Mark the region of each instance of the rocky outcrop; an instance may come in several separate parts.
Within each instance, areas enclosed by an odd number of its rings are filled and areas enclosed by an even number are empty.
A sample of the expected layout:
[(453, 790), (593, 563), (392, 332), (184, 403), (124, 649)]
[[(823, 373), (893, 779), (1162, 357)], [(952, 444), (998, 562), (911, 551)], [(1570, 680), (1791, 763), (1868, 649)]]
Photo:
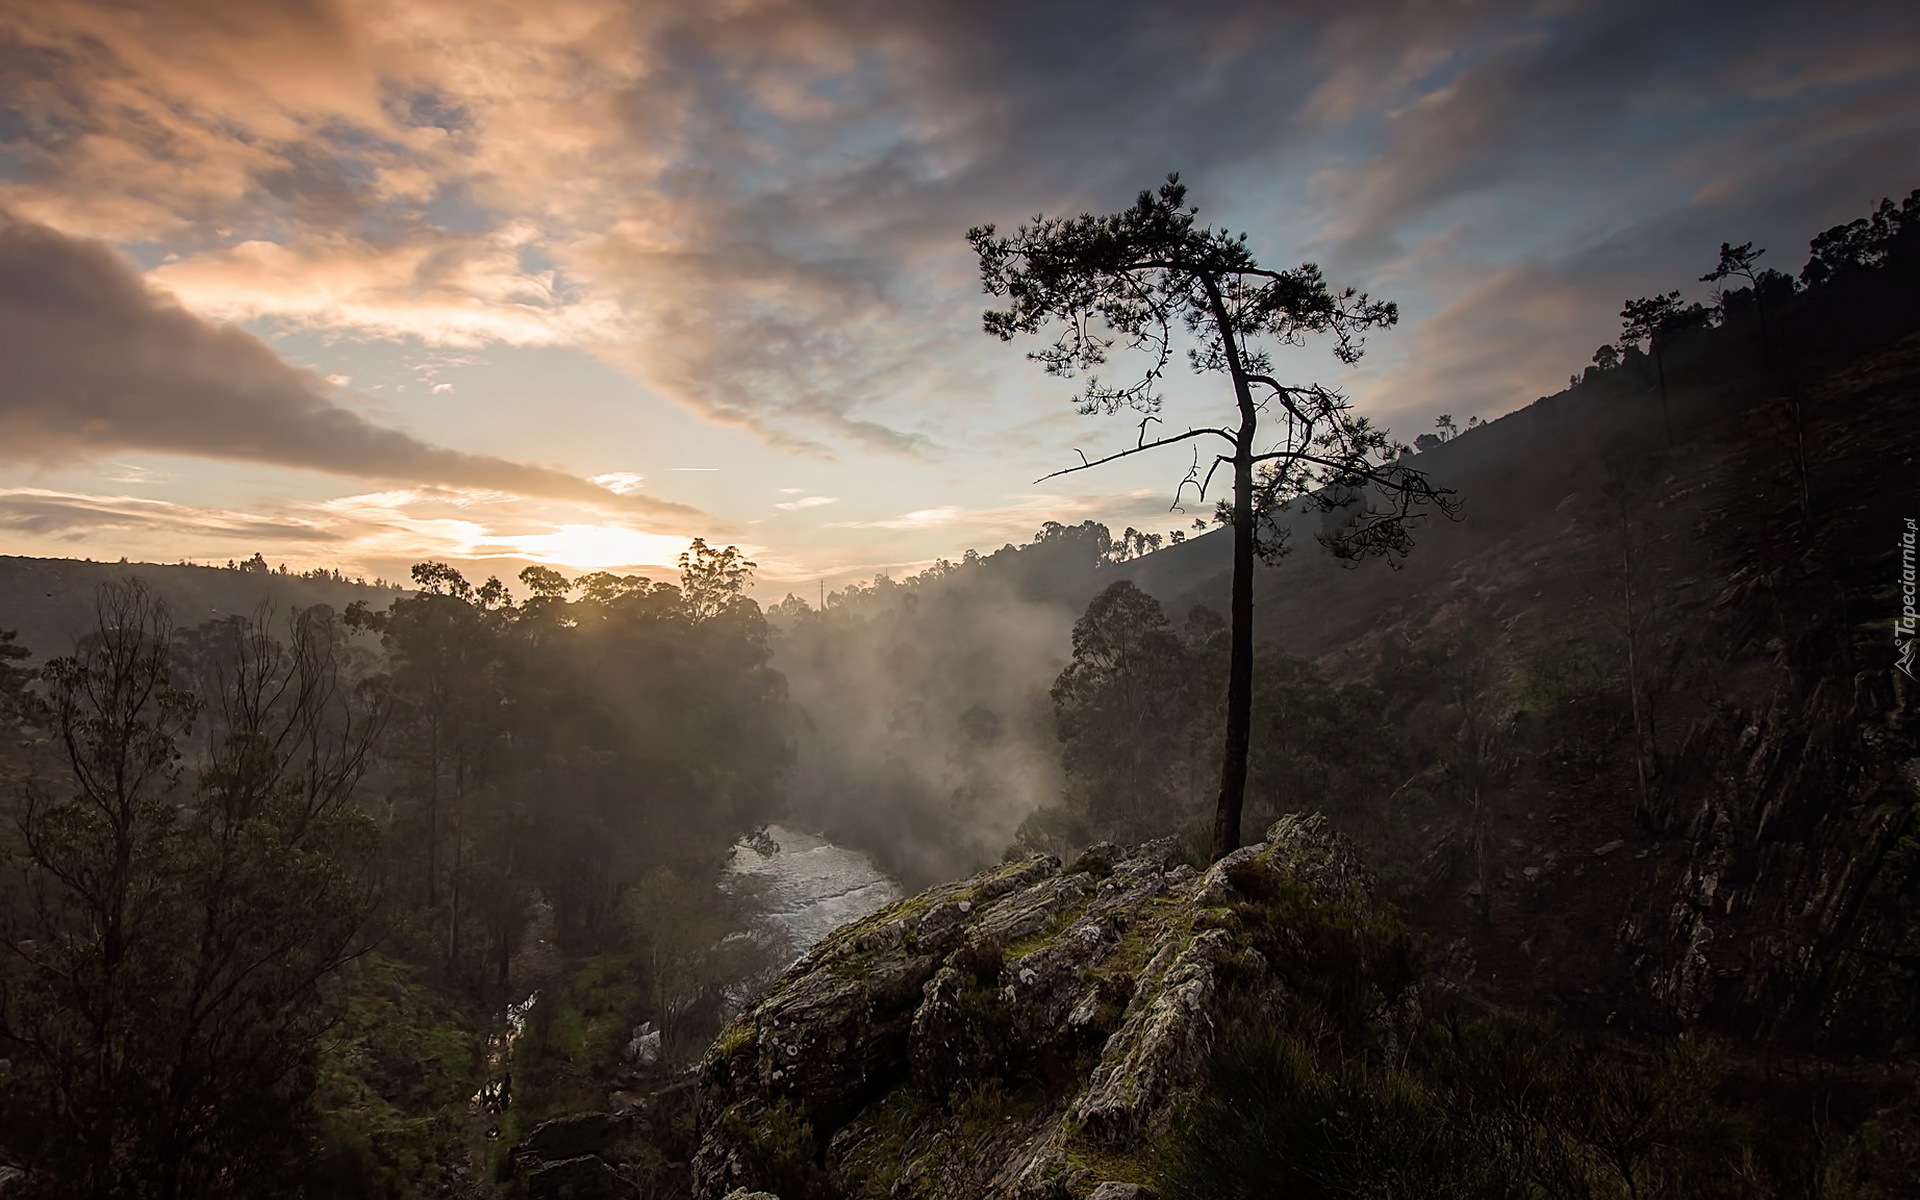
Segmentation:
[(685, 1196), (690, 1188), (689, 1160), (693, 1154), (696, 1087), (691, 1079), (668, 1084), (616, 1113), (586, 1112), (553, 1119), (537, 1126), (509, 1153), (507, 1176), (517, 1180), (526, 1200), (626, 1200), (638, 1196)]
[(1757, 710), (1713, 714), (1690, 730), (1685, 748), (1714, 768), (1701, 787), (1676, 790), (1666, 819), (1675, 834), (1645, 890), (1648, 901), (1621, 924), (1623, 942), (1638, 951), (1635, 981), (1656, 1012), (1679, 1025), (1701, 1021), (1763, 1039), (1795, 1041), (1849, 1053), (1911, 1052), (1920, 1008), (1914, 987), (1913, 877), (1920, 806), (1920, 723), (1903, 686), (1862, 686), (1849, 697), (1822, 683), (1808, 695), (1782, 695)]
[(1203, 872), (1178, 861), (1172, 842), (1149, 843), (1130, 852), (1098, 845), (1067, 867), (1052, 857), (1028, 857), (908, 899), (841, 930), (802, 959), (721, 1034), (702, 1065), (701, 1136), (694, 1162), (695, 1194), (707, 1200), (758, 1187), (785, 1197), (840, 1196), (1067, 1198), (1146, 1196), (1150, 1150), (1200, 1081), (1220, 1009), (1230, 991), (1283, 994), (1294, 915), (1335, 910), (1351, 925), (1385, 920), (1350, 846), (1317, 818), (1291, 816), (1273, 825), (1264, 843), (1242, 849)]

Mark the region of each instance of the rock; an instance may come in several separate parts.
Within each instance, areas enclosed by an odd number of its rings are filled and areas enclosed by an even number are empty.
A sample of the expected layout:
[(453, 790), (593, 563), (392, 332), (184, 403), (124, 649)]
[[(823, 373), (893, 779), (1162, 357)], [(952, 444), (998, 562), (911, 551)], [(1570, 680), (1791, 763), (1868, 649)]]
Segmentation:
[(591, 1154), (553, 1162), (541, 1162), (529, 1168), (525, 1174), (527, 1200), (621, 1200), (632, 1195), (631, 1189), (606, 1162)]
[(1593, 854), (1597, 856), (1605, 856), (1623, 848), (1624, 840), (1614, 839), (1594, 849)]
[(762, 1191), (750, 1191), (743, 1189), (737, 1189), (727, 1194), (724, 1200), (781, 1200), (778, 1196), (770, 1192)]
[(662, 1052), (662, 1033), (651, 1028), (651, 1022), (644, 1022), (633, 1029), (631, 1039), (622, 1052), (625, 1060), (640, 1068), (651, 1068), (659, 1063)]
[(539, 1159), (549, 1163), (602, 1153), (622, 1130), (622, 1121), (611, 1114), (589, 1112), (566, 1116), (541, 1123), (515, 1148), (515, 1153), (522, 1157)]
[(1224, 929), (1209, 929), (1195, 936), (1185, 949), (1163, 945), (1141, 975), (1123, 1025), (1108, 1041), (1086, 1092), (1072, 1110), (1073, 1117), (1094, 1136), (1106, 1140), (1163, 1132), (1175, 1097), (1196, 1082), (1214, 1029), (1210, 1013), (1219, 986), (1214, 967), (1232, 957), (1233, 940)]
[(930, 1200), (1152, 1200), (1140, 1185), (1102, 1179), (1083, 1164), (1141, 1162), (1199, 1085), (1228, 985), (1280, 998), (1285, 986), (1260, 947), (1284, 953), (1300, 903), (1344, 905), (1355, 921), (1375, 919), (1370, 882), (1349, 844), (1318, 818), (1293, 817), (1274, 823), (1265, 842), (1241, 849), (1202, 872), (1181, 862), (1171, 839), (1133, 848), (1092, 846), (1068, 868), (1049, 856), (1025, 858), (912, 897), (835, 932), (723, 1031), (700, 1066), (700, 1139), (693, 1161), (694, 1195), (710, 1200), (774, 1182), (764, 1164), (810, 1157), (848, 1193), (912, 1195)]

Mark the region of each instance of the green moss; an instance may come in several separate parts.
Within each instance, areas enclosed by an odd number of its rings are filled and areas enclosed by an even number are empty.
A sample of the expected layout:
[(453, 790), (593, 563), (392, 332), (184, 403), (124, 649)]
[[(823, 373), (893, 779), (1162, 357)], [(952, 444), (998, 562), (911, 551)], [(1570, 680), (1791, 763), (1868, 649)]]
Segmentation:
[(742, 1170), (738, 1178), (729, 1181), (733, 1186), (770, 1191), (786, 1200), (826, 1200), (837, 1195), (820, 1160), (821, 1147), (808, 1114), (803, 1107), (783, 1098), (770, 1106), (734, 1105), (721, 1114), (718, 1123), (718, 1135), (737, 1152)]
[(822, 969), (828, 974), (838, 978), (860, 981), (872, 978), (876, 955), (861, 953), (831, 960), (825, 963)]
[(1424, 944), (1396, 914), (1386, 910), (1365, 912), (1350, 904), (1316, 898), (1300, 881), (1248, 864), (1229, 878), (1248, 900), (1233, 906), (1233, 913), (1241, 921), (1253, 946), (1286, 983), (1291, 992), (1343, 1028), (1357, 1030), (1378, 1013), (1393, 1005), (1419, 978), (1424, 966)]
[(1155, 1178), (1156, 1158), (1153, 1147), (1149, 1145), (1122, 1150), (1094, 1144), (1071, 1137), (1065, 1153), (1069, 1167), (1076, 1171), (1087, 1171), (1094, 1179), (1152, 1186)]
[(1090, 874), (1097, 878), (1106, 878), (1112, 875), (1115, 866), (1107, 856), (1083, 853), (1064, 869), (1066, 874)]
[(1136, 978), (1156, 953), (1172, 939), (1186, 940), (1190, 934), (1183, 900), (1160, 895), (1137, 908), (1114, 950), (1098, 970), (1101, 975)]
[(465, 1080), (474, 1078), (476, 1068), (473, 1037), (470, 1031), (456, 1028), (436, 1027), (425, 1032), (422, 1041), (423, 1048), (436, 1063), (439, 1073), (449, 1079)]
[(1006, 946), (1004, 953), (1007, 960), (1016, 960), (1052, 944), (1060, 929), (1062, 923), (1057, 923), (1045, 930), (1014, 941)]
[(1816, 1104), (1811, 1117), (1751, 1106), (1752, 1091), (1735, 1085), (1729, 1048), (1698, 1038), (1658, 1040), (1634, 1047), (1586, 1041), (1541, 1020), (1511, 1015), (1427, 1021), (1402, 1053), (1383, 1054), (1378, 1039), (1332, 1038), (1314, 1013), (1248, 993), (1231, 998), (1209, 1061), (1204, 1090), (1182, 1113), (1155, 1163), (1154, 1187), (1169, 1200), (1258, 1195), (1435, 1197), (1638, 1196), (1645, 1200), (1712, 1200), (1789, 1195), (1849, 1198), (1881, 1195), (1873, 1181), (1890, 1163), (1871, 1161), (1869, 1121), (1855, 1133), (1835, 1135)]
[(729, 1061), (750, 1051), (757, 1041), (756, 1029), (749, 1021), (737, 1020), (723, 1031), (712, 1047), (712, 1053), (718, 1061)]

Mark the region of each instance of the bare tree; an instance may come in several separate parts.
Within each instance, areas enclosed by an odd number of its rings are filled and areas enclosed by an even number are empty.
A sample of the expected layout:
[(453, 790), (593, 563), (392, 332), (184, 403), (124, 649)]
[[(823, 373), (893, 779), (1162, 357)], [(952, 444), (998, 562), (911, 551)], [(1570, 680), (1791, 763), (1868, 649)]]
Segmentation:
[[(990, 225), (969, 230), (986, 292), (1009, 301), (1007, 308), (984, 313), (985, 330), (1005, 340), (1057, 327), (1054, 343), (1030, 355), (1052, 375), (1088, 377), (1077, 402), (1086, 415), (1130, 409), (1143, 415), (1135, 445), (1055, 474), (1068, 474), (1177, 443), (1196, 442), (1193, 464), (1175, 499), (1193, 484), (1203, 500), (1215, 469), (1230, 468), (1233, 494), (1218, 516), (1234, 530), (1227, 713), (1212, 850), (1215, 859), (1238, 847), (1247, 770), (1253, 668), (1253, 574), (1255, 557), (1284, 553), (1284, 516), (1296, 503), (1345, 516), (1324, 542), (1340, 556), (1402, 555), (1411, 547), (1409, 524), (1429, 503), (1451, 512), (1445, 493), (1400, 460), (1402, 448), (1354, 410), (1344, 395), (1318, 384), (1290, 385), (1274, 377), (1272, 348), (1302, 345), (1312, 335), (1331, 335), (1337, 359), (1350, 365), (1361, 357), (1363, 332), (1396, 323), (1397, 307), (1349, 289), (1332, 290), (1315, 264), (1277, 271), (1259, 266), (1240, 235), (1196, 227), (1184, 186), (1173, 175), (1123, 213), (1035, 219), (1004, 238)], [(1149, 426), (1159, 421), (1162, 382), (1182, 340), (1194, 373), (1228, 376), (1238, 421), (1149, 439)], [(1093, 375), (1117, 344), (1146, 356), (1140, 377), (1112, 387)], [(1203, 467), (1199, 443), (1225, 444)], [(1264, 437), (1260, 417), (1277, 406)]]
[[(21, 888), (29, 900), (0, 927), (0, 1044), (11, 1049), (41, 1143), (34, 1175), (57, 1195), (184, 1197), (260, 1193), (299, 1147), (289, 1139), (312, 1091), (312, 1058), (329, 1018), (318, 993), (323, 979), (362, 948), (358, 937), (373, 903), (373, 825), (349, 804), (379, 722), (379, 713), (345, 688), (337, 659), (344, 639), (324, 609), (296, 615), (286, 645), (244, 622), (220, 623), (207, 703), (177, 683), (166, 611), (141, 585), (130, 583), (102, 589), (96, 630), (71, 657), (50, 661), (28, 715), (66, 750), (71, 787), (30, 791), (18, 812)], [(208, 745), (185, 788), (181, 746), (205, 708)]]

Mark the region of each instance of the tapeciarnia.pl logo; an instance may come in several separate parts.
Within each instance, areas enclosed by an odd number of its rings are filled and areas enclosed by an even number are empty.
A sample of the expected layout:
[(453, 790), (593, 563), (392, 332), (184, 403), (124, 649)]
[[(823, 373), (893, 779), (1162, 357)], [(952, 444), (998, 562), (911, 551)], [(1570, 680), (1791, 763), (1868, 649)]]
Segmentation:
[(1916, 652), (1920, 647), (1920, 641), (1916, 639), (1916, 579), (1916, 518), (1906, 518), (1901, 540), (1901, 573), (1900, 577), (1901, 611), (1895, 622), (1895, 646), (1897, 657), (1896, 666), (1911, 678), (1915, 678)]

